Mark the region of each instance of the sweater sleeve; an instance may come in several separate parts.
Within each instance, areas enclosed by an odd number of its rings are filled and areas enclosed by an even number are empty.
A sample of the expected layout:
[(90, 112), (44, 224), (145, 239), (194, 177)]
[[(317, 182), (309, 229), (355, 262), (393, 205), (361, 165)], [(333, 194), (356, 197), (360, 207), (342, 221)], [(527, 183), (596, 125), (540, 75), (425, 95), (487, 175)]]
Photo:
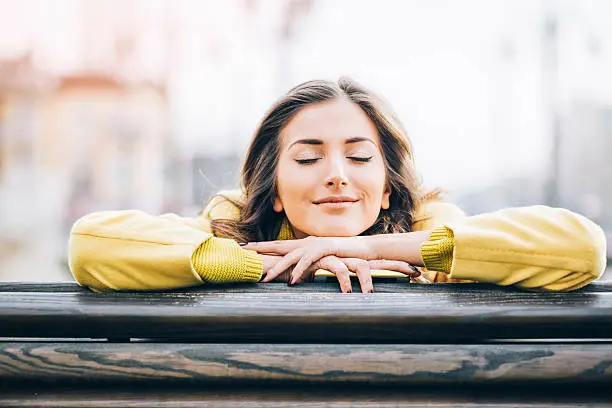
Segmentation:
[(210, 231), (210, 206), (197, 218), (186, 218), (171, 214), (155, 216), (139, 211), (112, 211), (89, 214), (76, 222), (72, 228), (69, 243), (69, 263), (72, 274), (78, 283), (95, 291), (124, 290), (157, 290), (193, 286), (208, 282), (255, 282), (261, 279), (263, 264), (260, 256), (253, 251), (244, 250), (233, 240), (214, 237)]
[[(464, 279), (495, 283), (501, 285), (513, 285), (527, 289), (553, 291), (570, 291), (584, 286), (602, 275), (606, 266), (606, 240), (602, 229), (587, 218), (565, 209), (542, 206), (511, 208), (467, 218), (459, 221), (445, 223), (443, 227), (436, 230), (439, 243), (450, 240), (454, 243), (454, 249), (441, 251), (447, 255), (429, 260), (452, 279)], [(434, 247), (438, 245), (435, 240), (430, 240), (427, 245)], [(450, 262), (444, 261), (450, 255)]]
[(471, 283), (471, 280), (453, 279), (448, 276), (451, 266), (455, 242), (451, 233), (450, 235), (444, 227), (445, 223), (458, 222), (466, 218), (466, 214), (457, 206), (453, 204), (441, 201), (431, 201), (424, 204), (417, 213), (412, 227), (413, 231), (432, 230), (428, 240), (421, 245), (421, 253), (424, 263), (425, 268), (422, 272), (427, 280), (434, 282), (461, 283)]
[(434, 229), (431, 233), (428, 240), (421, 245), (421, 253), (425, 267), (430, 270), (447, 273), (451, 273), (452, 264), (452, 260), (455, 243), (454, 237), (451, 231), (443, 226)]

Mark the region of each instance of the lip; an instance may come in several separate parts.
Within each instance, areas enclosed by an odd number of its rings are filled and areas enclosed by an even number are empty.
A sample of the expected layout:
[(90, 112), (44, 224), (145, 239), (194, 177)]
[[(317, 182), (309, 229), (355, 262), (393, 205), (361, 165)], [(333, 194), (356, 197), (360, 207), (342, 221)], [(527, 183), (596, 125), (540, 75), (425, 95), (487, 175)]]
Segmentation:
[(314, 201), (314, 204), (319, 205), (346, 205), (354, 203), (358, 201), (359, 200), (352, 197), (346, 196), (330, 196), (319, 200)]
[(344, 210), (353, 206), (354, 205), (356, 205), (357, 201), (340, 201), (336, 202), (326, 202), (318, 204), (317, 205), (320, 209), (328, 211), (333, 211)]

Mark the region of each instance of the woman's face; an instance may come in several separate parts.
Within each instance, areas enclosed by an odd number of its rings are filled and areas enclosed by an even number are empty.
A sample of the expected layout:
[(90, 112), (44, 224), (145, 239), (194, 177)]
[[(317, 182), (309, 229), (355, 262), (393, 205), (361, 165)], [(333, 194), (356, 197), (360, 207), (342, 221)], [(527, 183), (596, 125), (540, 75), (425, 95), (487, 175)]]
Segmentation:
[(278, 195), (273, 203), (276, 212), (284, 210), (297, 238), (308, 236), (356, 236), (374, 225), (381, 209), (389, 208), (389, 192), (386, 181), (386, 174), (379, 137), (376, 127), (359, 106), (344, 98), (339, 98), (331, 101), (308, 105), (300, 110), (294, 118), (285, 126), (280, 136), (280, 152), (277, 174)]

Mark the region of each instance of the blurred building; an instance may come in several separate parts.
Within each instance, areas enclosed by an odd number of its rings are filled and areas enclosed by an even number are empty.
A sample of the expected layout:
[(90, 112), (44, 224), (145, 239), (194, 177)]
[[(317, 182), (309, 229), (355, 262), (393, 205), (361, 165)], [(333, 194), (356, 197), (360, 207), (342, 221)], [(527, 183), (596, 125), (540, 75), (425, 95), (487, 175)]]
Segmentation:
[(107, 75), (85, 73), (56, 77), (41, 73), (34, 68), (29, 57), (13, 61), (0, 62), (2, 84), (0, 88), (1, 111), (0, 128), (0, 227), (0, 246), (9, 246), (17, 251), (22, 244), (27, 246), (28, 256), (40, 256), (39, 250), (52, 254), (52, 258), (64, 255), (68, 230), (73, 221), (86, 213), (100, 209), (138, 208), (157, 213), (164, 205), (164, 171), (166, 164), (166, 153), (173, 150), (168, 138), (167, 107), (165, 86), (153, 83), (121, 80)]
[(34, 67), (30, 53), (14, 59), (0, 60), (0, 195), (2, 199), (0, 203), (0, 235), (5, 237), (20, 232), (24, 226), (37, 222), (39, 217), (39, 203), (35, 188), (38, 176), (45, 173), (39, 160), (44, 151), (41, 141), (41, 133), (44, 129), (43, 114), (45, 107), (45, 99), (42, 95), (54, 85), (54, 78)]
[[(3, 181), (0, 188), (17, 189), (24, 202), (49, 204), (49, 198), (58, 199), (63, 204), (82, 203), (84, 211), (100, 208), (137, 207), (154, 211), (162, 207), (163, 199), (163, 185), (156, 181), (163, 179), (164, 153), (167, 148), (167, 110), (164, 87), (153, 83), (127, 83), (108, 76), (89, 74), (80, 74), (55, 78), (33, 92), (12, 91), (4, 95), (3, 141), (2, 145)], [(27, 216), (23, 203), (12, 201), (11, 207), (20, 209), (20, 213)], [(45, 211), (36, 204), (37, 215)], [(23, 193), (29, 190), (33, 195), (25, 197)], [(59, 214), (53, 212), (52, 217), (56, 218)], [(75, 216), (83, 212), (76, 210)]]
[(558, 180), (560, 201), (563, 206), (579, 212), (601, 224), (612, 235), (612, 107), (595, 100), (574, 100), (563, 119), (563, 129), (560, 145), (561, 166)]

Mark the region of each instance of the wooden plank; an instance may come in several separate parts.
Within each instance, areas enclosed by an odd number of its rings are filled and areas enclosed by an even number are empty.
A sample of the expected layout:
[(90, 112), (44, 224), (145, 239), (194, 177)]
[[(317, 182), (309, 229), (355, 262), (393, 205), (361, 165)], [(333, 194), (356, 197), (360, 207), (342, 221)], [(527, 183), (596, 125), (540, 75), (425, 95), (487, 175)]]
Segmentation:
[(60, 383), (84, 381), (90, 382), (111, 381), (123, 384), (156, 380), (163, 384), (193, 382), (209, 383), (214, 382), (277, 381), (327, 384), (331, 383), (404, 384), (466, 384), (512, 382), (528, 382), (532, 384), (552, 381), (577, 384), (612, 383), (612, 344), (520, 344), (422, 345), (243, 344), (78, 343), (0, 343), (0, 382), (11, 381), (15, 383), (31, 380)]
[(499, 387), (476, 388), (470, 387), (452, 388), (385, 389), (357, 388), (323, 388), (319, 386), (296, 389), (284, 386), (270, 386), (246, 389), (225, 388), (217, 387), (203, 390), (199, 387), (186, 389), (145, 389), (129, 387), (106, 389), (50, 390), (22, 391), (8, 390), (0, 396), (0, 406), (7, 408), (19, 407), (40, 408), (78, 407), (91, 408), (125, 407), (134, 408), (149, 408), (172, 407), (190, 408), (211, 407), (230, 408), (241, 407), (245, 408), (258, 407), (270, 408), (303, 407), (362, 408), (379, 407), (383, 408), (398, 407), (414, 408), (421, 407), (465, 408), (486, 407), (509, 408), (519, 407), (540, 408), (548, 407), (557, 408), (611, 408), (610, 395), (599, 390), (585, 389), (562, 389), (544, 390), (531, 388)]
[(431, 291), (415, 289), (401, 293), (348, 294), (292, 291), (203, 291), (156, 294), (146, 293), (121, 293), (95, 294), (87, 291), (51, 293), (23, 292), (0, 292), (0, 333), (2, 337), (53, 338), (120, 338), (179, 339), (183, 341), (213, 342), (372, 343), (402, 343), (476, 341), (483, 339), (546, 338), (612, 338), (612, 293), (605, 292), (583, 293), (540, 293), (497, 290), (464, 291), (460, 290)]
[[(241, 292), (315, 292), (338, 293), (339, 287), (334, 278), (322, 277), (317, 277), (314, 283), (306, 283), (289, 287), (285, 284), (275, 282), (264, 284), (209, 284), (197, 287), (176, 289), (163, 291), (150, 291), (146, 293), (196, 293)], [(411, 284), (402, 279), (383, 277), (373, 277), (376, 293), (397, 293), (412, 292), (441, 293), (468, 292), (475, 293), (491, 291), (499, 291), (511, 293), (525, 293), (525, 291), (514, 287), (504, 287), (492, 284), (482, 283), (469, 283), (465, 284), (453, 283), (423, 284)], [(40, 283), (0, 282), (0, 293), (7, 292), (35, 292), (40, 293), (44, 292), (59, 293), (91, 293), (88, 289), (71, 282), (55, 283)], [(572, 294), (580, 294), (605, 292), (612, 293), (612, 282), (595, 282), (570, 293)], [(353, 277), (352, 282), (357, 285), (357, 280)]]

